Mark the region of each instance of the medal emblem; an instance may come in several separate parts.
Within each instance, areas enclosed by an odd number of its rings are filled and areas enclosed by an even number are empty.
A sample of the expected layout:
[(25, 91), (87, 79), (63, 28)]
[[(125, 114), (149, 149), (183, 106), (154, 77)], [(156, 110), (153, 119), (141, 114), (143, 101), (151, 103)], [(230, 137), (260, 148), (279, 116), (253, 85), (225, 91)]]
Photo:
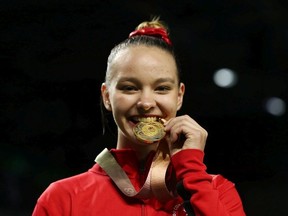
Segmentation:
[(164, 126), (160, 122), (154, 121), (152, 122), (141, 122), (137, 123), (135, 127), (134, 126), (133, 131), (137, 139), (143, 142), (151, 144), (159, 141), (165, 136)]

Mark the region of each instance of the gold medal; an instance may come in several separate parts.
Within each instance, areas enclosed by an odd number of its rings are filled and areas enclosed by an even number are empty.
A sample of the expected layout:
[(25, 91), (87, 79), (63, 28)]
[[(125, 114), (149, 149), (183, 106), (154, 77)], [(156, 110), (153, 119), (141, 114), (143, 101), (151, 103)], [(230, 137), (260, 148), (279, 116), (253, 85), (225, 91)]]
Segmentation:
[(154, 121), (152, 122), (141, 122), (137, 123), (135, 127), (134, 126), (133, 131), (137, 139), (143, 142), (151, 144), (160, 141), (165, 135), (164, 126), (160, 122)]

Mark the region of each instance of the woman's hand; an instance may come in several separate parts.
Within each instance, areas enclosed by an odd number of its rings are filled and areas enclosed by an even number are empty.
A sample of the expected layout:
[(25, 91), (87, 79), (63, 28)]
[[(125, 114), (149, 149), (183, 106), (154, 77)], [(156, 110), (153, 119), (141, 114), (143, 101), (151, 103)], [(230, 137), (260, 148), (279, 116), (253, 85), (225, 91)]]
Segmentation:
[(186, 115), (182, 115), (184, 116), (179, 116), (171, 119), (168, 121), (164, 123), (166, 134), (167, 132), (166, 139), (169, 145), (171, 155), (173, 155), (182, 150), (187, 149), (198, 149), (204, 151), (205, 146), (207, 137), (208, 135), (207, 131), (203, 128), (193, 119), (190, 116)]

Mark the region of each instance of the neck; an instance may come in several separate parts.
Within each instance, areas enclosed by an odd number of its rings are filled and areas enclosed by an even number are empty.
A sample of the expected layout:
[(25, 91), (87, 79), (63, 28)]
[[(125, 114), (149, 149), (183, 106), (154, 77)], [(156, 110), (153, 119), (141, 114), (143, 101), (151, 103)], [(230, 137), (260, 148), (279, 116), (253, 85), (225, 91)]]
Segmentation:
[(118, 135), (117, 149), (133, 149), (136, 153), (136, 155), (138, 159), (140, 162), (145, 160), (150, 152), (152, 151), (156, 151), (158, 144), (152, 144), (138, 143), (134, 143), (127, 139), (126, 139), (122, 136), (120, 136)]

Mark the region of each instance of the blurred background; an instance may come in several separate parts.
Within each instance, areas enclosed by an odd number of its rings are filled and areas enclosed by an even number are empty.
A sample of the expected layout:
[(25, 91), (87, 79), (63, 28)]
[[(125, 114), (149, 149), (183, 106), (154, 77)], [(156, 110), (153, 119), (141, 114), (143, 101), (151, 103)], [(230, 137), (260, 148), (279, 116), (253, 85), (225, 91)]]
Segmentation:
[(242, 199), (247, 215), (260, 216), (288, 215), (288, 184), (288, 137), (287, 112), (288, 60), (288, 1), (278, 0), (230, 1), (226, 0), (140, 1), (99, 1), (95, 0), (67, 1), (2, 0), (0, 4), (0, 59), (1, 63), (0, 94), (0, 122), (1, 128), (0, 149), (0, 215), (31, 215), (37, 199), (49, 184), (53, 181), (86, 171), (93, 165), (95, 156), (105, 147), (115, 147), (115, 137), (110, 132), (103, 136), (99, 106), (100, 86), (104, 79), (107, 57), (112, 47), (126, 38), (141, 21), (148, 20), (154, 15), (159, 15), (171, 28), (171, 37), (182, 66), (183, 80), (186, 84), (186, 93), (184, 106), (180, 113), (190, 115), (209, 132), (205, 161), (209, 173), (220, 173), (235, 183)]

